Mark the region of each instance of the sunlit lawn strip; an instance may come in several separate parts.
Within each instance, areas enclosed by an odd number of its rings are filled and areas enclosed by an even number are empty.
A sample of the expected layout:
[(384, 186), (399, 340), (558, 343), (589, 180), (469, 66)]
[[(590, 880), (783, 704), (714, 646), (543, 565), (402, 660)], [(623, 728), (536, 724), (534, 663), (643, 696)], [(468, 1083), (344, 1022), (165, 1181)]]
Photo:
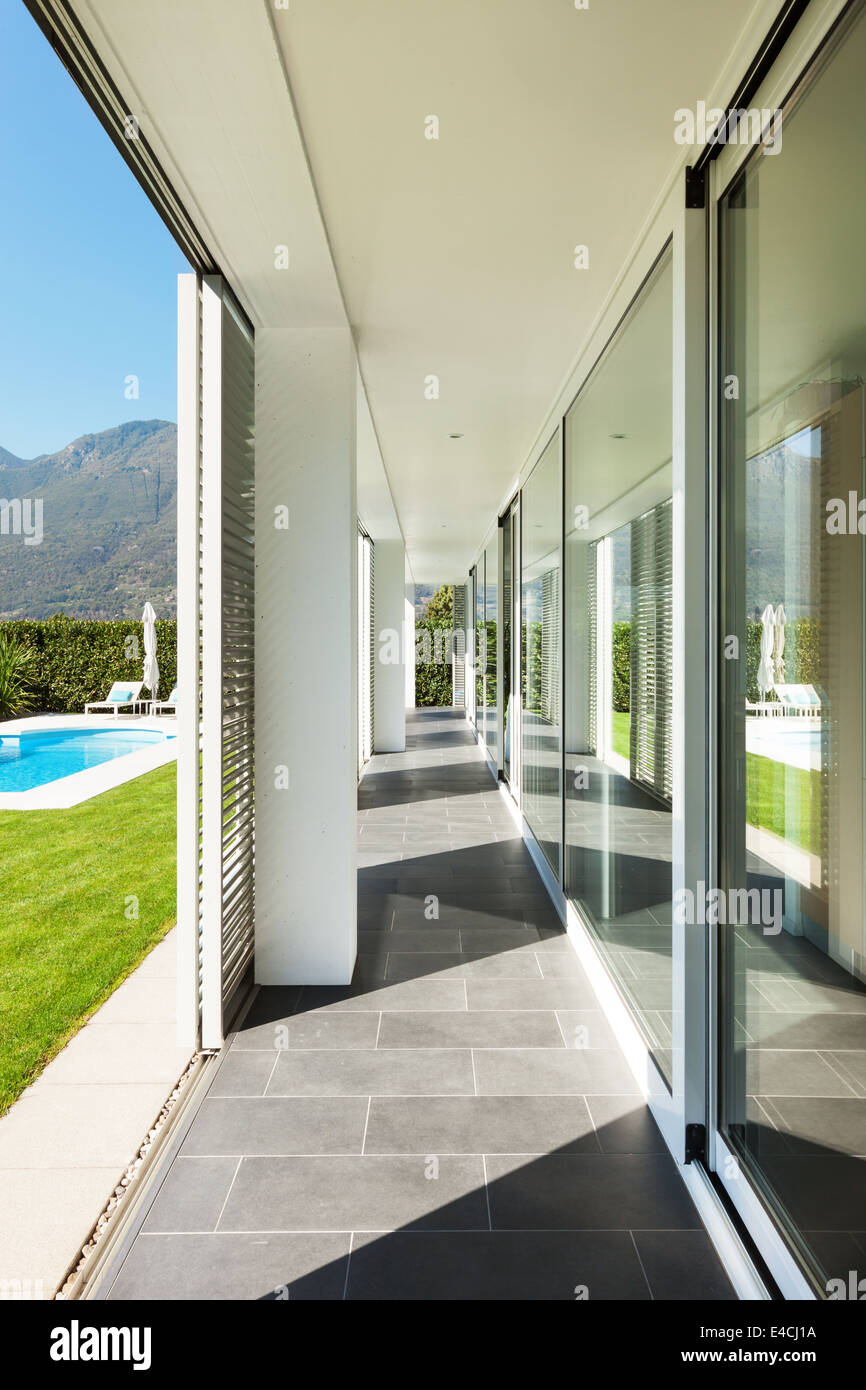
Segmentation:
[(611, 711), (612, 723), (612, 743), (613, 751), (629, 761), (630, 757), (630, 712)]
[(749, 824), (769, 831), (801, 849), (821, 854), (821, 776), (820, 771), (800, 768), (761, 755), (746, 753), (747, 797), (746, 818)]
[[(767, 830), (801, 849), (820, 855), (821, 843), (820, 809), (821, 805), (821, 776), (819, 771), (803, 769), (761, 755), (748, 753), (746, 757), (747, 771), (747, 820), (750, 825)], [(611, 711), (612, 750), (628, 760), (630, 754), (630, 712)]]
[(169, 764), (69, 810), (0, 812), (0, 1114), (175, 923), (175, 812), (176, 766)]

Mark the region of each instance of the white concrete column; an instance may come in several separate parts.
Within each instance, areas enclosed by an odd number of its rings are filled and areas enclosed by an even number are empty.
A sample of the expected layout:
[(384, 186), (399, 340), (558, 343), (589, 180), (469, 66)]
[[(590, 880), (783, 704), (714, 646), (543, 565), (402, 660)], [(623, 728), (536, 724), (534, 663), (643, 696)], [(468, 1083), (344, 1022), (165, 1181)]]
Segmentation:
[(407, 657), (404, 626), (405, 616), (405, 547), (401, 540), (378, 540), (374, 538), (375, 573), (374, 594), (375, 673), (374, 678), (374, 753), (405, 752), (405, 699), (406, 685), (405, 664)]
[(408, 574), (408, 565), (405, 581), (404, 628), (404, 650), (406, 654), (405, 669), (405, 703), (407, 710), (415, 707), (415, 589), (414, 582)]
[(256, 980), (263, 985), (349, 983), (357, 951), (356, 869), (357, 697), (356, 361), (349, 329), (300, 331), (262, 330), (256, 336), (256, 441), (257, 463), (256, 536)]

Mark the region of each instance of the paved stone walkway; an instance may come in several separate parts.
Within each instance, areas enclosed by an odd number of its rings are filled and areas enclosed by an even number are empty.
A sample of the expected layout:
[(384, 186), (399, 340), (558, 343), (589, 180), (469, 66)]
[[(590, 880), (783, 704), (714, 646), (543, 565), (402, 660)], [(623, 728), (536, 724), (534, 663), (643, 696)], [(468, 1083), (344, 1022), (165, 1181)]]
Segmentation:
[(213, 1083), (110, 1291), (110, 1298), (269, 1299), (573, 1299), (728, 1298), (735, 1296), (469, 730), (457, 712), (417, 711), (410, 723), (407, 753), (373, 758), (359, 790), (359, 960), (350, 988), (263, 988), (217, 1069)]

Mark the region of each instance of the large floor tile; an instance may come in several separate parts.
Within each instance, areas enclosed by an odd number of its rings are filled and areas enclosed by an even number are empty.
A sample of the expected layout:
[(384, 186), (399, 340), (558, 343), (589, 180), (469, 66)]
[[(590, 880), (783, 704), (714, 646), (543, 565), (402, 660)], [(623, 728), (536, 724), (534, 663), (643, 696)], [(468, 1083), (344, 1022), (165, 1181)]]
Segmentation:
[(590, 1115), (583, 1097), (472, 1096), (468, 1097), (375, 1098), (371, 1102), (364, 1153), (532, 1153), (551, 1150), (566, 1152), (599, 1152)]
[(173, 1165), (161, 1186), (144, 1222), (143, 1230), (153, 1232), (205, 1232), (214, 1231), (240, 1160), (235, 1157), (191, 1157), (181, 1156)]
[(587, 979), (578, 977), (565, 979), (511, 980), (507, 979), (489, 980), (470, 980), (467, 985), (467, 1001), (470, 1010), (523, 1010), (542, 1009), (565, 1010), (597, 1007), (597, 999)]
[(668, 1231), (634, 1231), (633, 1236), (654, 1300), (735, 1301), (735, 1294), (706, 1232), (702, 1230)]
[(361, 1048), (370, 1049), (375, 1047), (379, 1031), (379, 1014), (374, 1011), (346, 1012), (319, 1010), (288, 1018), (279, 1024), (277, 1028), (260, 1028), (239, 1036), (231, 1050), (261, 1049), (267, 1044), (270, 1051), (276, 1044), (277, 1050), (296, 1049), (311, 1050)]
[(419, 1301), (503, 1301), (648, 1300), (650, 1294), (629, 1234), (622, 1232), (405, 1232), (397, 1230), (354, 1238), (347, 1290), (348, 1300)]
[(855, 1097), (835, 1098), (811, 1097), (807, 1098), (779, 1097), (772, 1101), (772, 1114), (780, 1130), (791, 1137), (800, 1152), (840, 1153), (852, 1156), (866, 1156), (866, 1098)]
[(595, 1126), (597, 1136), (602, 1152), (610, 1154), (619, 1153), (656, 1153), (663, 1154), (667, 1152), (665, 1142), (648, 1108), (640, 1096), (606, 1095), (587, 1095), (587, 1104)]
[(454, 979), (541, 979), (541, 973), (536, 956), (531, 952), (512, 951), (491, 955), (480, 953), (388, 953), (386, 977), (389, 983), (396, 980), (432, 977)]
[(439, 980), (423, 978), (387, 983), (379, 989), (316, 987), (305, 987), (300, 994), (298, 1012), (306, 1013), (316, 1010), (351, 1012), (365, 1012), (466, 1010), (466, 995), (464, 986), (460, 980)]
[(380, 1047), (420, 1047), (565, 1048), (554, 1011), (524, 1011), (492, 1011), (433, 1013), (394, 1013), (383, 1015), (379, 1041)]
[(182, 1153), (194, 1155), (252, 1155), (361, 1153), (368, 1104), (361, 1098), (289, 1098), (267, 1096), (260, 1098), (206, 1098), (197, 1114), (183, 1145)]
[(380, 1049), (373, 1050), (301, 1052), (289, 1051), (282, 1053), (268, 1087), (268, 1094), (275, 1096), (409, 1096), (474, 1095), (474, 1080), (471, 1051), (455, 1049)]
[(220, 1221), (220, 1230), (269, 1231), (374, 1231), (416, 1226), (444, 1230), (489, 1228), (482, 1157), (411, 1156), (387, 1157), (370, 1156), (358, 1158), (249, 1158), (242, 1161)]
[(454, 953), (461, 949), (457, 930), (442, 926), (430, 926), (429, 922), (415, 927), (400, 927), (374, 932), (359, 930), (358, 936), (359, 950), (374, 951), (381, 954), (393, 952)]
[(517, 1048), (479, 1048), (473, 1051), (479, 1095), (586, 1095), (615, 1093), (638, 1096), (639, 1089), (621, 1053), (617, 1050)]
[(108, 1296), (112, 1300), (139, 1301), (168, 1300), (224, 1301), (341, 1300), (344, 1294), (350, 1236), (346, 1234), (221, 1234), (207, 1236), (143, 1234), (137, 1239)]
[(645, 1154), (635, 1155), (543, 1154), (534, 1158), (490, 1156), (487, 1160), (488, 1191), (493, 1229), (585, 1229), (604, 1230), (648, 1228), (659, 1229), (699, 1229), (701, 1224), (672, 1160), (667, 1155)]
[(762, 1047), (748, 1050), (746, 1069), (747, 1087), (750, 1094), (778, 1097), (810, 1096), (841, 1097), (855, 1095), (853, 1088), (817, 1052), (779, 1050)]
[(208, 1090), (209, 1097), (246, 1096), (254, 1097), (263, 1095), (280, 1053), (276, 1051), (231, 1049), (222, 1058), (216, 1074)]

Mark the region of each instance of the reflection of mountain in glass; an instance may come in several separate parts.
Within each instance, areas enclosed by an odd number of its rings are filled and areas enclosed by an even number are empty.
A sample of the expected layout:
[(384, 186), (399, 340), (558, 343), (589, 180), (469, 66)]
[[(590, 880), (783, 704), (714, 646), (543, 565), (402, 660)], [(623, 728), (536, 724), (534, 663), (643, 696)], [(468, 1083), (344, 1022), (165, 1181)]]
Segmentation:
[(631, 621), (631, 560), (630, 523), (611, 534), (612, 612), (613, 621)]
[(746, 462), (746, 617), (758, 621), (766, 604), (784, 603), (788, 619), (817, 616), (820, 599), (817, 536), (823, 521), (820, 494), (820, 430), (811, 431), (812, 456), (806, 456), (808, 434), (798, 434), (795, 447), (787, 440)]

